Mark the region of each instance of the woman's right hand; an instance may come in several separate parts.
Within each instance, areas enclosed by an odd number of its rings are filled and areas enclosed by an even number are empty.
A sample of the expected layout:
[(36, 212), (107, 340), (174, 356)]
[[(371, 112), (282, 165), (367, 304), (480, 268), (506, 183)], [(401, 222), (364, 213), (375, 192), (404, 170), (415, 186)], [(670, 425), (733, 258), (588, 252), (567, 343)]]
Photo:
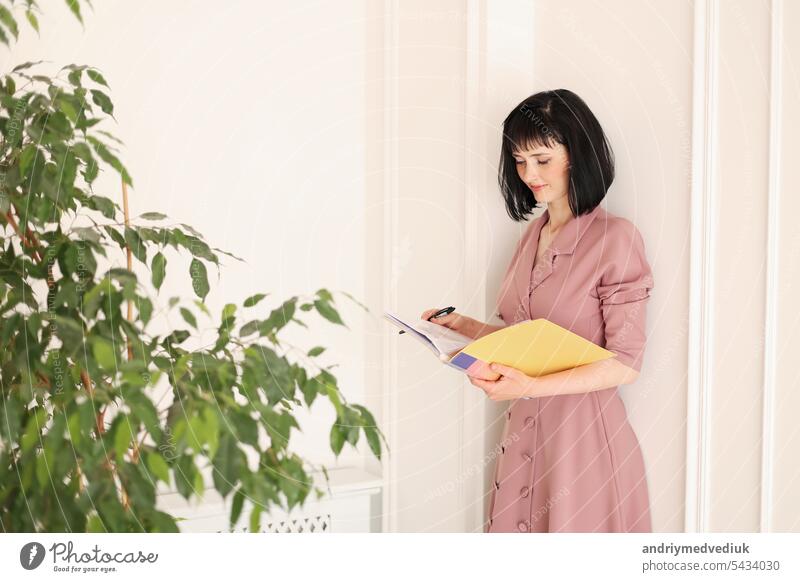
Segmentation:
[[(476, 339), (479, 332), (486, 325), (481, 322), (472, 318), (458, 313), (454, 311), (446, 315), (431, 319), (430, 322), (446, 327), (472, 339)], [(439, 308), (425, 310), (421, 315), (421, 319), (426, 320), (439, 310)]]

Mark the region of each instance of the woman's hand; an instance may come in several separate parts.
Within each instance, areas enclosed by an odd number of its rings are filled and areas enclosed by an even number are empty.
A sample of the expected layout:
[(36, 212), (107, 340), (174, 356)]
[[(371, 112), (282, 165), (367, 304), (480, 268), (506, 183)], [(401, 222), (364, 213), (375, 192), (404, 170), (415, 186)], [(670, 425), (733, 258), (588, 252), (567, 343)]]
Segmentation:
[[(438, 324), (453, 330), (469, 338), (476, 339), (479, 332), (486, 324), (467, 316), (458, 313), (454, 311), (446, 315), (431, 319), (430, 322)], [(426, 320), (439, 310), (438, 308), (425, 310), (420, 317), (424, 320)]]
[(488, 367), (493, 371), (501, 374), (500, 378), (496, 381), (484, 380), (474, 377), (468, 376), (471, 383), (484, 391), (489, 398), (495, 401), (503, 401), (536, 396), (536, 387), (535, 389), (536, 378), (528, 376), (519, 370), (511, 367), (494, 363)]

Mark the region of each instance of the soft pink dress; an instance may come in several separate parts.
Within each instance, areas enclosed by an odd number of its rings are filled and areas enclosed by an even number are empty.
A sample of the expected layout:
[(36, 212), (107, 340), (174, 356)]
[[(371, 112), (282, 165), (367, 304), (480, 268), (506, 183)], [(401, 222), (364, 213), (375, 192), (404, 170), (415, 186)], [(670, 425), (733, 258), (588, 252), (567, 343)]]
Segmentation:
[[(651, 528), (648, 493), (642, 454), (616, 387), (587, 393), (514, 400), (508, 410), (490, 501), (487, 532), (649, 532)], [(561, 228), (538, 264), (534, 265), (540, 231), (548, 219), (548, 211), (530, 223), (513, 256), (498, 298), (498, 314), (507, 324), (543, 317), (616, 353), (619, 361), (639, 372), (646, 342), (646, 304), (654, 282), (640, 233), (630, 221), (610, 214), (599, 206), (590, 213), (573, 218)]]

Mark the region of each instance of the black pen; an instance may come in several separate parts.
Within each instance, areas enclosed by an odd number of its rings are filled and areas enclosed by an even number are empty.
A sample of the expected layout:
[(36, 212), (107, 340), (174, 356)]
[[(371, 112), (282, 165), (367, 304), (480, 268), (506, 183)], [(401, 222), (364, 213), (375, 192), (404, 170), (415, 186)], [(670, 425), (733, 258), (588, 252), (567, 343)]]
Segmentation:
[[(447, 315), (453, 312), (456, 308), (452, 306), (449, 306), (438, 311), (429, 317), (427, 321), (429, 321), (434, 318), (440, 317), (444, 315)], [(399, 333), (400, 334), (406, 333), (402, 329)]]

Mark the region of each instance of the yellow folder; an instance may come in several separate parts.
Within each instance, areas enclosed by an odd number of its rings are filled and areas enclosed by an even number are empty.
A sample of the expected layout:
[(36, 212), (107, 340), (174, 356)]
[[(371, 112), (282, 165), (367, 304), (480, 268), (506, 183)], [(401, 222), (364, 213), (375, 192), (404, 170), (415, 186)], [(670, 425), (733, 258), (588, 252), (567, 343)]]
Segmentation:
[(472, 342), (450, 357), (441, 358), (447, 363), (463, 370), (472, 375), (484, 377), (488, 363), (499, 363), (519, 369), (529, 376), (536, 377), (566, 370), (579, 366), (614, 357), (617, 355), (544, 318), (539, 318), (518, 323), (501, 329)]

